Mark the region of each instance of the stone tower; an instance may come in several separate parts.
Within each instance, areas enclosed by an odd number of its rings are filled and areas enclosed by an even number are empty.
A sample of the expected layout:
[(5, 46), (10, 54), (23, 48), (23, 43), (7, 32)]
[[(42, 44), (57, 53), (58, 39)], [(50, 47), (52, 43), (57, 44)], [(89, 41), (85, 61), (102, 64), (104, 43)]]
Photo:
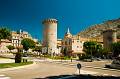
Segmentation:
[(112, 29), (108, 29), (108, 30), (103, 31), (103, 40), (104, 48), (108, 48), (109, 49), (112, 43), (117, 41), (116, 30)]
[(43, 26), (43, 46), (45, 49), (43, 50), (47, 52), (46, 53), (53, 55), (54, 54), (57, 52), (57, 20), (55, 19), (47, 19), (42, 22)]

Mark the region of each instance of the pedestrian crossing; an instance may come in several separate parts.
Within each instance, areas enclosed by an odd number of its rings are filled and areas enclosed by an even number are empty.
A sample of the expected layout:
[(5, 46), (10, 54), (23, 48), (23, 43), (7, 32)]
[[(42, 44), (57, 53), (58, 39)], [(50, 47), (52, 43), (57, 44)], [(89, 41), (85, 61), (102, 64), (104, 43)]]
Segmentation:
[(79, 72), (78, 68), (75, 73), (75, 74), (93, 74), (91, 75), (96, 74), (99, 72), (88, 71), (84, 70), (80, 70), (80, 73)]
[[(68, 67), (76, 68), (77, 63), (81, 63), (81, 62), (78, 61), (75, 61), (75, 62), (70, 62), (70, 61), (61, 61), (61, 60), (58, 61), (58, 60), (56, 61), (56, 60), (45, 60), (44, 63), (59, 64), (60, 65), (68, 66)], [(89, 64), (82, 64), (82, 68), (92, 68), (92, 69), (100, 69), (100, 70), (110, 70), (110, 71), (116, 71), (119, 72), (120, 70), (116, 70), (116, 69), (109, 69), (109, 68), (105, 68), (101, 66), (101, 67), (99, 67), (95, 65), (89, 65)], [(100, 75), (100, 74), (103, 76), (104, 75), (104, 76), (116, 76), (116, 75), (110, 75), (110, 74), (104, 73), (104, 74), (101, 74), (101, 73), (97, 72), (98, 70), (97, 71), (86, 71), (86, 70), (84, 71), (83, 69), (82, 72), (81, 72), (82, 74), (94, 74), (94, 75)], [(78, 71), (75, 72), (76, 74), (78, 74)], [(38, 61), (41, 62), (41, 61)], [(84, 63), (82, 62), (82, 63)], [(43, 61), (42, 61), (43, 62)]]

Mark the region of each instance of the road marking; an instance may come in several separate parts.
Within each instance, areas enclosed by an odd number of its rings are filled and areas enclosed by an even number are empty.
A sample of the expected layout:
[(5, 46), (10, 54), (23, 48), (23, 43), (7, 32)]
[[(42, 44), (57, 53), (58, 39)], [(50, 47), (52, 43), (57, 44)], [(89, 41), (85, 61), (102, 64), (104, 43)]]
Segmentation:
[(0, 77), (4, 76), (6, 76), (2, 74), (1, 76), (0, 74)]
[(108, 76), (108, 74), (103, 74), (104, 76)]
[(117, 75), (113, 75), (111, 76), (117, 77)]
[[(97, 74), (98, 72), (89, 71), (81, 70), (80, 69), (80, 74)], [(77, 69), (75, 73), (75, 74), (79, 74), (79, 70)]]
[[(52, 63), (65, 65), (72, 66), (76, 66), (76, 64), (75, 63), (71, 63), (64, 61), (60, 62), (62, 61), (54, 61), (50, 60), (52, 61), (47, 60), (46, 62)], [(82, 65), (82, 67), (90, 68), (99, 69), (105, 70), (116, 71), (120, 72), (120, 70), (116, 69), (105, 68), (103, 67), (91, 66)]]
[(11, 78), (4, 75), (0, 75), (0, 79), (11, 79)]

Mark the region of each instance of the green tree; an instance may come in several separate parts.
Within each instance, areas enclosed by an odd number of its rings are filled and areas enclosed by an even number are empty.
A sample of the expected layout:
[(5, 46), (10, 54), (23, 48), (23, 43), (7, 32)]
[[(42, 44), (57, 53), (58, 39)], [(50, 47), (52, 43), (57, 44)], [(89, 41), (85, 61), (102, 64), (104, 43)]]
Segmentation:
[(30, 48), (34, 48), (35, 46), (35, 42), (32, 40), (28, 38), (24, 38), (21, 42), (22, 46), (23, 44), (23, 49), (26, 51), (30, 50), (28, 49)]
[(36, 47), (32, 50), (35, 51), (42, 52), (42, 46), (34, 46)]
[(64, 56), (68, 56), (67, 48), (65, 47), (66, 48), (62, 48), (61, 52)]
[(67, 48), (64, 48), (63, 52), (64, 56), (68, 56), (68, 53)]
[(98, 42), (90, 41), (86, 41), (88, 42), (84, 42), (83, 47), (84, 47), (83, 51), (85, 51), (87, 55), (91, 55), (91, 59), (92, 57), (93, 56), (100, 56), (101, 51), (102, 49), (102, 45), (97, 43)]
[(103, 56), (104, 55), (107, 56), (110, 51), (110, 49), (104, 48), (103, 48), (101, 52)]
[(11, 50), (15, 49), (15, 47), (11, 45), (7, 45), (9, 46), (5, 46), (10, 50), (11, 53)]
[(11, 35), (10, 30), (7, 28), (0, 28), (0, 39), (10, 39)]
[(42, 46), (35, 46), (35, 49), (34, 47), (33, 51), (37, 51), (40, 56), (40, 52), (42, 52)]
[(83, 47), (84, 45), (84, 51), (87, 53), (85, 54), (92, 55), (95, 49), (96, 43), (97, 42), (90, 41), (86, 41), (88, 42), (84, 42)]
[(116, 42), (112, 44), (112, 48), (113, 56), (117, 57), (118, 55), (119, 57), (120, 51), (120, 42)]
[(98, 57), (102, 55), (102, 50), (103, 48), (101, 44), (96, 44), (95, 49), (95, 53), (94, 53), (96, 57)]

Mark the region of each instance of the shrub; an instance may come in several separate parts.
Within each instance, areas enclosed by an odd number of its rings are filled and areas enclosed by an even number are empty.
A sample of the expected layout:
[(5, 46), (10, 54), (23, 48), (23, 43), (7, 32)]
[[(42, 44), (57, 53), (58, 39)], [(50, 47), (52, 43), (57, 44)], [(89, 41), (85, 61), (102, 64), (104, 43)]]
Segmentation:
[(79, 56), (79, 60), (90, 59), (91, 57), (91, 55), (82, 55), (84, 56)]
[(21, 53), (16, 53), (15, 58), (15, 63), (21, 63), (22, 56)]

